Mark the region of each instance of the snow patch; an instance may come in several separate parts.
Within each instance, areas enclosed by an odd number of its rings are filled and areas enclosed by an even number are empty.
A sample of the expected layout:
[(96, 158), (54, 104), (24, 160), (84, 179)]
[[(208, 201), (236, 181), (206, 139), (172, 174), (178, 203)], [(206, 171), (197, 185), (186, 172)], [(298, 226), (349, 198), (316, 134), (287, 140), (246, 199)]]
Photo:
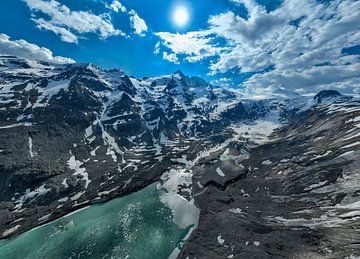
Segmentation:
[(270, 160), (266, 160), (262, 162), (262, 165), (271, 165), (272, 163), (272, 161)]
[(69, 186), (67, 182), (67, 178), (66, 178), (62, 181), (62, 185), (65, 187), (63, 188), (69, 188)]
[(52, 214), (51, 213), (46, 215), (45, 215), (38, 219), (39, 222), (45, 221), (49, 219)]
[[(71, 79), (64, 79), (66, 80), (54, 81), (50, 81), (45, 88), (38, 87), (37, 85), (32, 85), (33, 89), (35, 86), (36, 88), (41, 95), (38, 98), (35, 104), (32, 106), (33, 108), (46, 107), (53, 96), (57, 94), (62, 90), (67, 90), (69, 86)], [(26, 90), (30, 90), (32, 89), (28, 89)]]
[(69, 199), (69, 197), (65, 197), (60, 199), (57, 201), (61, 203), (68, 201)]
[(329, 150), (323, 154), (319, 155), (316, 156), (311, 159), (311, 161), (319, 159), (327, 156), (333, 152), (330, 150)]
[(219, 176), (224, 177), (225, 177), (225, 175), (221, 169), (222, 168), (217, 167), (216, 170), (216, 172)]
[(16, 231), (21, 225), (17, 225), (13, 227), (4, 231), (2, 235), (2, 237), (5, 237), (10, 235)]
[(24, 126), (25, 127), (29, 127), (34, 125), (31, 123), (26, 122), (24, 123), (18, 123), (4, 126), (0, 126), (0, 129), (7, 129), (11, 128)]
[(228, 210), (230, 211), (229, 212), (237, 214), (242, 214), (242, 210), (239, 208), (232, 208)]
[(221, 235), (221, 234), (217, 236), (217, 241), (220, 245), (224, 245), (225, 241), (226, 240), (222, 238)]
[(345, 149), (354, 147), (360, 145), (360, 141), (359, 141), (346, 145), (342, 147), (341, 148), (341, 149)]
[(307, 191), (317, 188), (321, 187), (327, 184), (328, 182), (329, 181), (325, 181), (321, 182), (318, 183), (314, 184), (313, 184), (304, 189), (306, 191)]
[(73, 201), (78, 200), (85, 192), (86, 191), (81, 191), (83, 192), (80, 192), (76, 194), (69, 198)]
[(278, 111), (271, 111), (265, 118), (257, 120), (251, 123), (240, 123), (230, 128), (235, 132), (235, 140), (239, 140), (244, 139), (250, 140), (256, 144), (263, 144), (269, 142), (269, 137), (274, 130), (279, 127), (280, 123), (279, 122), (279, 115)]
[(30, 191), (30, 188), (26, 189), (24, 196), (23, 194), (17, 201), (13, 202), (18, 205), (15, 206), (16, 209), (20, 209), (26, 201), (30, 199), (34, 199), (40, 196), (47, 194), (47, 193), (52, 190), (50, 189), (45, 188), (45, 184), (37, 188), (33, 191)]
[(89, 127), (85, 129), (85, 138), (87, 138), (87, 139), (93, 135), (92, 125), (89, 126)]
[(96, 152), (100, 147), (101, 146), (97, 146), (95, 149), (90, 152), (91, 157), (92, 156), (96, 156)]
[(29, 153), (31, 158), (33, 158), (36, 154), (37, 153), (33, 152), (33, 140), (29, 135), (28, 141)]
[(86, 172), (86, 168), (81, 168), (81, 167), (83, 164), (83, 162), (76, 160), (75, 156), (70, 152), (70, 154), (71, 156), (67, 163), (70, 169), (75, 170), (75, 173), (72, 175), (78, 176), (76, 175), (81, 175), (83, 180), (85, 180), (85, 189), (87, 189), (89, 184), (91, 181), (88, 176), (88, 173)]

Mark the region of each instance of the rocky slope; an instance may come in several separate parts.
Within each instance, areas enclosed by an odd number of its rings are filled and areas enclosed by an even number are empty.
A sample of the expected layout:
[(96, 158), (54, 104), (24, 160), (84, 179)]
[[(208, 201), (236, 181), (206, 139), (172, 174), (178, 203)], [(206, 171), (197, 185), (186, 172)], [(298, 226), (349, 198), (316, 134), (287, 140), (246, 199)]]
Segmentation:
[[(359, 183), (360, 131), (360, 101), (342, 97), (334, 100), (327, 98), (321, 99), (322, 105), (315, 105), (304, 111), (298, 111), (288, 118), (287, 124), (277, 129), (266, 143), (249, 148), (243, 144), (234, 143), (222, 152), (213, 155), (210, 160), (204, 160), (194, 174), (194, 178), (200, 177), (204, 167), (211, 171), (218, 167), (227, 175), (227, 162), (232, 160), (243, 166), (244, 174), (241, 180), (227, 183), (221, 188), (213, 184), (197, 190), (195, 196), (196, 204), (201, 210), (199, 225), (181, 253), (181, 258), (339, 258), (357, 258), (360, 254), (359, 238), (360, 234), (360, 187)], [(247, 154), (239, 158), (239, 153)], [(317, 95), (315, 103), (319, 100)]]
[(199, 224), (180, 253), (179, 258), (238, 258), (242, 256), (249, 258), (277, 257), (310, 258), (326, 257), (333, 258), (359, 255), (358, 227), (360, 186), (357, 182), (360, 133), (359, 119), (360, 107), (359, 99), (341, 96), (338, 92), (326, 91), (318, 94), (313, 100), (284, 92), (260, 99), (245, 98), (239, 91), (215, 87), (199, 78), (188, 78), (180, 72), (162, 77), (136, 79), (116, 70), (105, 71), (93, 65), (81, 64), (62, 66), (8, 56), (0, 56), (0, 232), (3, 238), (13, 236), (87, 205), (108, 200), (139, 189), (155, 181), (175, 181), (175, 192), (201, 209)]

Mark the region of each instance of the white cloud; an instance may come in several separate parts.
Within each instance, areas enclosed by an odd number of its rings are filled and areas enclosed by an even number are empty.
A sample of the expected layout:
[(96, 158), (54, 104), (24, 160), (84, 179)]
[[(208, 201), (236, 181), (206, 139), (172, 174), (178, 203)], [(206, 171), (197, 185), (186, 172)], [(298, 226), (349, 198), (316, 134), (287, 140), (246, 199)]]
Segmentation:
[(48, 49), (43, 47), (39, 47), (38, 45), (30, 43), (24, 40), (14, 40), (16, 41), (11, 40), (9, 36), (5, 34), (0, 34), (0, 53), (3, 54), (12, 55), (27, 59), (31, 59), (40, 60), (44, 61), (57, 63), (61, 64), (74, 63), (75, 61), (69, 58), (58, 56), (53, 56), (53, 53)]
[(233, 83), (232, 79), (228, 78), (221, 78), (213, 80), (210, 83), (213, 85), (224, 87), (229, 87), (233, 85)]
[(51, 23), (41, 18), (37, 19), (31, 19), (38, 25), (36, 26), (40, 29), (43, 29), (51, 31), (60, 36), (62, 41), (70, 43), (78, 43), (78, 37), (73, 33), (69, 30), (63, 27), (58, 26)]
[(145, 31), (146, 33), (148, 29), (147, 25), (143, 19), (137, 14), (135, 10), (132, 10), (129, 12), (130, 16), (130, 21), (132, 26), (135, 31), (135, 34), (137, 34), (140, 36), (145, 36)]
[(163, 52), (163, 59), (173, 63), (175, 64), (179, 64), (179, 60), (177, 56), (175, 56), (177, 55), (173, 53), (171, 54), (166, 53), (168, 52)]
[(114, 12), (118, 13), (120, 11), (124, 13), (127, 11), (126, 7), (119, 1), (118, 0), (114, 0), (110, 5), (106, 5), (107, 8), (112, 9)]
[[(303, 92), (315, 91), (326, 88), (354, 89), (359, 87), (360, 75), (359, 65), (360, 59), (358, 55), (347, 55), (342, 52), (342, 48), (360, 45), (360, 13), (353, 10), (360, 10), (360, 1), (354, 0), (334, 0), (327, 2), (322, 2), (315, 0), (284, 0), (280, 7), (270, 12), (252, 0), (232, 0), (236, 4), (242, 4), (248, 9), (248, 17), (244, 18), (232, 11), (228, 11), (209, 18), (209, 26), (203, 30), (184, 34), (156, 33), (162, 40), (163, 45), (173, 53), (185, 55), (185, 60), (192, 61), (198, 61), (206, 57), (211, 59), (210, 68), (210, 74), (224, 73), (237, 68), (241, 73), (250, 72), (258, 73), (243, 83), (246, 87), (253, 88), (259, 87), (263, 88), (274, 87)], [(199, 49), (206, 49), (208, 54), (204, 55), (199, 54)], [(226, 42), (221, 47), (215, 43), (220, 41)]]
[[(88, 33), (97, 33), (101, 39), (105, 39), (111, 36), (121, 35), (125, 36), (121, 30), (114, 28), (109, 15), (107, 14), (96, 15), (90, 12), (84, 11), (72, 11), (66, 6), (61, 4), (55, 0), (46, 1), (44, 0), (24, 0), (33, 12), (33, 16), (32, 20), (36, 23), (39, 28), (49, 30), (60, 36), (62, 40), (67, 42), (76, 43), (79, 36)], [(42, 13), (50, 17), (47, 19), (37, 17), (38, 12)]]
[(160, 53), (160, 47), (161, 43), (159, 42), (157, 42), (154, 49), (153, 53), (157, 55), (158, 54)]
[(176, 54), (183, 54), (187, 56), (185, 59), (189, 62), (195, 62), (203, 60), (205, 58), (214, 56), (219, 54), (224, 48), (217, 47), (212, 44), (213, 39), (208, 31), (195, 31), (193, 32), (189, 32), (185, 34), (180, 34), (178, 33), (174, 34), (167, 32), (159, 32), (154, 34), (162, 39), (162, 44)]

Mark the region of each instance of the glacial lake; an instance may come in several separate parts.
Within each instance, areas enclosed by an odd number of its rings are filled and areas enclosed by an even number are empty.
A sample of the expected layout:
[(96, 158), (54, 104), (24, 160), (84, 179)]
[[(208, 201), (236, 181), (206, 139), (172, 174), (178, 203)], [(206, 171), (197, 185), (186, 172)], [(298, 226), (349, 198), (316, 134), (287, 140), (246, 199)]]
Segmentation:
[(115, 199), (103, 204), (94, 205), (27, 232), (13, 239), (0, 241), (0, 259), (36, 259), (49, 258), (53, 259), (62, 258), (112, 258), (135, 259), (149, 258), (164, 259), (169, 257), (175, 249), (179, 246), (190, 231), (191, 226), (181, 230), (174, 222), (171, 209), (161, 202), (159, 196), (161, 191), (157, 189), (157, 184), (155, 183), (137, 192)]

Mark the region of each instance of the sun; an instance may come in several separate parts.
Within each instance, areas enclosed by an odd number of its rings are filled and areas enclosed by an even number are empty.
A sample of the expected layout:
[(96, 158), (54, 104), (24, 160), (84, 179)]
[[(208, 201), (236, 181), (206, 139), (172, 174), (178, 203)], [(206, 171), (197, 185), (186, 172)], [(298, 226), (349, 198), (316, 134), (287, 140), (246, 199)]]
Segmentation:
[(190, 19), (190, 14), (189, 10), (186, 6), (182, 6), (180, 5), (175, 7), (172, 13), (172, 18), (173, 22), (176, 26), (181, 28), (186, 26), (188, 23)]

